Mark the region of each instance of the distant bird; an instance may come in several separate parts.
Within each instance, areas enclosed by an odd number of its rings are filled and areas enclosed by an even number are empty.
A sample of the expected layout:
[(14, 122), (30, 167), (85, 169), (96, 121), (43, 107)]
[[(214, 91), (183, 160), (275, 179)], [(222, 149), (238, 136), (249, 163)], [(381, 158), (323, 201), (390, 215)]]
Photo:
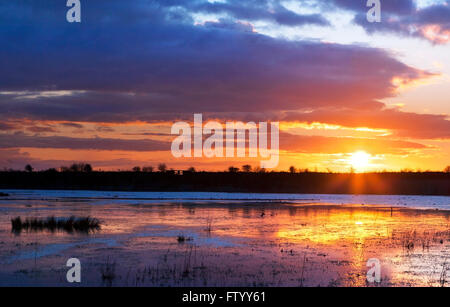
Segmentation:
[(263, 211), (260, 216), (263, 217), (265, 216), (265, 213)]

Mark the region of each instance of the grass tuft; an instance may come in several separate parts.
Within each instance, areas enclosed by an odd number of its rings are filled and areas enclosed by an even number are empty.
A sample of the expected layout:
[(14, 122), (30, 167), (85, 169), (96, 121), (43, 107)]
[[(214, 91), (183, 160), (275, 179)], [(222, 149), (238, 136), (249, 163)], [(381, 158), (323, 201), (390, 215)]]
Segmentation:
[(191, 241), (194, 239), (191, 237), (187, 237), (183, 235), (178, 235), (177, 239), (178, 243), (183, 243), (187, 241)]
[(59, 231), (64, 231), (70, 233), (74, 232), (87, 233), (94, 232), (100, 230), (100, 222), (98, 219), (89, 217), (76, 217), (72, 216), (68, 218), (56, 218), (52, 216), (44, 219), (40, 218), (27, 218), (23, 221), (20, 216), (11, 220), (12, 232), (16, 233), (20, 233), (23, 231), (42, 231), (47, 230), (52, 232)]

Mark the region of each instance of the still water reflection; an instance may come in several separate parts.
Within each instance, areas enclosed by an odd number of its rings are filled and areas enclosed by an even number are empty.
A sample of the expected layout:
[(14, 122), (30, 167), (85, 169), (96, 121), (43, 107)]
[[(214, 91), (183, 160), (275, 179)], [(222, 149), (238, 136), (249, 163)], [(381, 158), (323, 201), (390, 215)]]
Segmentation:
[[(226, 201), (166, 201), (152, 202), (138, 201), (127, 203), (111, 200), (95, 206), (89, 199), (79, 200), (64, 199), (40, 200), (17, 199), (0, 201), (0, 285), (68, 285), (65, 279), (67, 258), (78, 257), (82, 262), (83, 285), (209, 286), (373, 286), (366, 282), (366, 263), (369, 258), (378, 258), (381, 263), (382, 286), (412, 285), (417, 286), (448, 286), (444, 271), (450, 276), (450, 216), (448, 211), (422, 210), (366, 205), (340, 205), (321, 203)], [(95, 233), (35, 232), (23, 232), (19, 235), (11, 232), (11, 219), (17, 216), (43, 218), (51, 216), (62, 218), (72, 216), (93, 216), (101, 221), (101, 230)], [(103, 273), (114, 269), (114, 278), (109, 278)]]

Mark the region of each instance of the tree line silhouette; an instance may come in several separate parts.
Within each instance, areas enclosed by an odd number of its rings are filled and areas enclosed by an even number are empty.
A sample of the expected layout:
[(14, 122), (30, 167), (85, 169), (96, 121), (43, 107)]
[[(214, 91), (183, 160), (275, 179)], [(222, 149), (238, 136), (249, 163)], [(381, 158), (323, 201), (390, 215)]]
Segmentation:
[[(190, 167), (185, 170), (179, 170), (169, 169), (165, 163), (159, 163), (157, 167), (149, 166), (136, 166), (131, 169), (132, 172), (152, 172), (156, 171), (161, 172), (172, 172), (176, 173), (191, 172), (196, 172), (195, 167)], [(61, 166), (59, 169), (60, 172), (92, 172), (93, 168), (91, 164), (85, 163), (74, 163), (69, 166)], [(247, 173), (251, 172), (262, 173), (268, 172), (266, 169), (257, 167), (255, 168), (248, 164), (244, 164), (241, 168), (233, 166), (228, 167), (227, 171), (231, 173), (243, 172)], [(292, 174), (297, 173), (309, 173), (310, 171), (308, 168), (298, 169), (294, 166), (290, 166), (287, 171)], [(399, 173), (414, 173), (412, 172), (421, 173), (428, 173), (432, 171), (426, 171), (407, 169), (402, 169)], [(23, 169), (27, 172), (33, 172), (34, 168), (28, 163)], [(58, 169), (54, 168), (51, 168), (43, 171), (47, 172), (58, 172)], [(445, 173), (450, 173), (450, 166), (446, 166), (443, 171)], [(11, 172), (17, 170), (9, 169), (3, 169), (4, 172), (8, 171)], [(349, 168), (349, 173), (353, 173), (355, 172), (353, 168)], [(120, 172), (126, 172), (130, 170), (120, 170), (116, 170)], [(332, 173), (334, 172), (327, 168), (327, 173)], [(389, 171), (383, 171), (380, 173), (386, 173)], [(316, 169), (314, 172), (318, 172)]]
[(95, 171), (89, 163), (75, 163), (69, 166), (49, 169), (41, 171), (35, 171), (31, 165), (27, 165), (23, 171), (9, 170), (0, 172), (0, 189), (67, 189), (133, 191), (188, 191), (233, 192), (284, 193), (359, 194), (397, 194), (420, 195), (450, 195), (450, 166), (445, 168), (443, 172), (415, 172), (408, 170), (402, 172), (340, 173), (310, 171), (306, 169), (299, 170), (292, 166), (286, 172), (270, 171), (245, 165), (240, 168), (231, 166), (227, 170), (220, 172), (212, 172), (198, 171), (193, 167), (183, 170), (169, 169), (165, 163), (161, 163), (155, 168), (151, 166), (135, 167), (130, 170), (112, 171)]

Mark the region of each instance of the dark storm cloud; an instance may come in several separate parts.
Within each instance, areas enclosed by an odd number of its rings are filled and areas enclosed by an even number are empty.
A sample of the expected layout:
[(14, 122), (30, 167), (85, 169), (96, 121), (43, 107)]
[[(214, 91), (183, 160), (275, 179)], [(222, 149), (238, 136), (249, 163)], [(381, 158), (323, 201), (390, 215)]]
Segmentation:
[[(265, 120), (277, 118), (279, 113), (285, 111), (343, 108), (382, 114), (383, 104), (377, 101), (394, 95), (393, 77), (409, 81), (430, 75), (403, 64), (383, 50), (352, 45), (327, 44), (318, 42), (282, 40), (252, 32), (250, 24), (230, 19), (265, 20), (270, 17), (279, 23), (287, 24), (318, 23), (314, 17), (300, 15), (296, 17), (273, 1), (229, 1), (225, 4), (211, 4), (204, 1), (97, 1), (82, 2), (82, 24), (70, 24), (65, 21), (66, 7), (59, 1), (8, 1), (0, 4), (0, 59), (0, 118), (89, 122), (163, 121), (184, 118), (191, 119), (194, 112), (209, 113), (217, 116), (235, 114), (239, 118), (252, 118), (254, 113), (264, 114)], [(195, 7), (203, 11), (226, 12), (229, 18), (196, 26), (189, 14)], [(392, 6), (392, 11), (402, 12), (407, 5)], [(436, 118), (445, 128), (448, 121), (442, 118)], [(39, 91), (47, 91), (57, 93), (40, 95)], [(423, 129), (419, 122), (413, 129)], [(340, 0), (335, 3), (345, 5)]]
[[(254, 95), (256, 90), (267, 87), (274, 90), (292, 90), (293, 83), (303, 91), (316, 83), (333, 87), (344, 87), (342, 91), (348, 90), (347, 86), (357, 85), (358, 79), (378, 84), (371, 88), (363, 85), (362, 90), (368, 90), (372, 99), (377, 91), (379, 97), (389, 94), (389, 78), (397, 74), (412, 78), (418, 77), (418, 72), (391, 58), (381, 50), (350, 46), (331, 45), (308, 42), (293, 42), (270, 38), (259, 34), (208, 27), (173, 21), (168, 15), (169, 9), (156, 7), (154, 3), (141, 12), (137, 9), (143, 1), (128, 3), (114, 1), (97, 1), (83, 7), (83, 22), (79, 24), (70, 24), (61, 19), (49, 18), (43, 13), (42, 20), (37, 20), (36, 14), (44, 10), (36, 10), (28, 19), (20, 9), (8, 11), (9, 19), (16, 15), (16, 21), (2, 27), (0, 34), (2, 71), (0, 75), (0, 90), (80, 90), (152, 93), (154, 100), (187, 98), (188, 103), (208, 95), (219, 98), (238, 90), (239, 96)], [(297, 104), (297, 99), (291, 100), (290, 104)], [(388, 69), (379, 69), (381, 63)], [(40, 7), (35, 1), (33, 7)], [(178, 4), (177, 0), (168, 3)], [(49, 12), (56, 8), (48, 7)], [(369, 71), (371, 76), (365, 76)]]
[[(139, 19), (124, 23), (122, 18), (112, 14), (111, 21), (98, 9), (99, 16), (91, 15), (88, 7), (81, 25), (44, 19), (33, 26), (10, 25), (0, 33), (2, 70), (0, 77), (0, 91), (72, 90), (86, 91), (63, 96), (30, 98), (26, 95), (0, 95), (0, 107), (3, 114), (51, 119), (90, 120), (106, 121), (113, 120), (126, 121), (135, 116), (151, 115), (155, 112), (251, 112), (265, 110), (285, 110), (332, 105), (342, 105), (367, 108), (379, 107), (375, 100), (393, 95), (392, 77), (414, 80), (426, 74), (401, 63), (382, 50), (305, 41), (295, 42), (272, 38), (255, 33), (208, 26), (194, 26), (190, 24), (165, 20)], [(118, 9), (115, 14), (122, 15)]]

